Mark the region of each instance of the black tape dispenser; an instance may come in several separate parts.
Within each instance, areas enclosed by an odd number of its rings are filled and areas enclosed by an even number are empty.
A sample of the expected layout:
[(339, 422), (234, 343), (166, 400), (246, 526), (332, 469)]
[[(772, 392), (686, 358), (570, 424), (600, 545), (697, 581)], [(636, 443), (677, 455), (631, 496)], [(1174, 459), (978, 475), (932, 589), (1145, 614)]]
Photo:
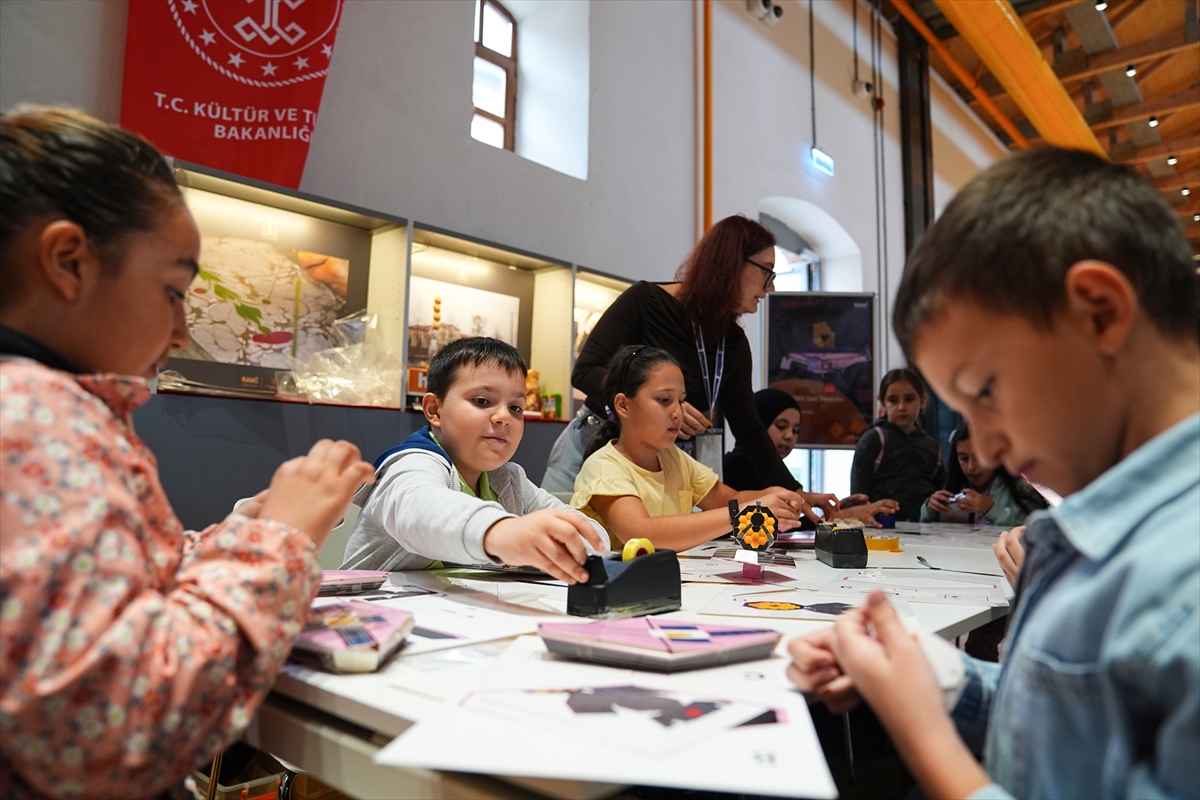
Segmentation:
[(861, 528), (844, 526), (834, 522), (822, 522), (817, 525), (815, 540), (815, 551), (818, 560), (836, 569), (860, 569), (867, 567), (868, 555), (864, 534)]
[(676, 553), (670, 550), (657, 550), (647, 539), (633, 539), (627, 543), (621, 555), (606, 558), (594, 555), (588, 557), (583, 565), (590, 575), (587, 582), (568, 586), (567, 612), (571, 615), (608, 619), (670, 612), (681, 609), (681, 582), (679, 562)]

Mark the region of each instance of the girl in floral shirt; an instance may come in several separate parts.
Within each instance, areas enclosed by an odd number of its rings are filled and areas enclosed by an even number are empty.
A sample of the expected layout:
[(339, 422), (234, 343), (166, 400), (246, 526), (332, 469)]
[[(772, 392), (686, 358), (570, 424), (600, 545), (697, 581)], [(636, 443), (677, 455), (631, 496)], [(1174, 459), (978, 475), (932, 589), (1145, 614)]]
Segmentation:
[(200, 237), (162, 157), (146, 141), (77, 112), (26, 107), (0, 119), (0, 409), (0, 796), (136, 797), (164, 792), (243, 732), (274, 680), (320, 582), (316, 553), (357, 487), (373, 474), (351, 443), (322, 441), (306, 456), (282, 464), (268, 489), (226, 520), (201, 532), (184, 532), (160, 485), (154, 457), (133, 431), (129, 415), (149, 398), (148, 383), (172, 350), (188, 343), (183, 300), (196, 271)]

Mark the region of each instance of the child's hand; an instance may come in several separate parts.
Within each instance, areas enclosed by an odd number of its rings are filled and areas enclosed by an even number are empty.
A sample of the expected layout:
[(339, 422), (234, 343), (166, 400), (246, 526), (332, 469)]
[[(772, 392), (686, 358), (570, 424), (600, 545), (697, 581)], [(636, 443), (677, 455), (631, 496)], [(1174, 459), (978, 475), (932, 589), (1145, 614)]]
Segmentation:
[(813, 633), (796, 638), (789, 643), (788, 650), (794, 662), (787, 669), (787, 677), (804, 692), (814, 694), (835, 714), (840, 714), (855, 708), (861, 700), (854, 688), (852, 680), (841, 671), (832, 649), (833, 627), (829, 626)]
[(950, 502), (954, 495), (949, 490), (939, 490), (929, 497), (927, 503), (927, 507), (931, 510), (940, 513), (948, 513), (950, 510)]
[[(839, 504), (835, 494), (812, 493), (802, 491), (798, 493), (804, 503), (800, 510), (814, 522), (820, 522), (824, 520), (831, 520), (839, 509)], [(814, 509), (821, 510), (821, 515), (814, 515)]]
[(291, 524), (307, 533), (320, 549), (331, 530), (343, 517), (352, 496), (361, 484), (373, 482), (374, 470), (370, 464), (362, 461), (357, 447), (346, 441), (319, 440), (307, 455), (289, 460), (277, 469), (257, 517)]
[(1025, 554), (1025, 550), (1020, 540), (1027, 526), (1018, 526), (1009, 531), (1002, 532), (997, 541), (992, 547), (998, 561), (1010, 585), (1015, 589), (1020, 571), (1023, 565)]
[(856, 520), (873, 527), (881, 528), (882, 524), (875, 518), (875, 514), (895, 514), (899, 507), (898, 501), (884, 499), (874, 502), (847, 508), (844, 504), (834, 515), (834, 519), (849, 519)]
[(943, 696), (932, 667), (917, 641), (907, 630), (882, 592), (874, 590), (863, 606), (843, 613), (834, 621), (831, 648), (839, 666), (850, 678), (855, 689), (869, 704), (895, 738), (907, 731), (917, 736), (925, 725), (935, 725), (944, 720)]
[(965, 497), (961, 499), (957, 502), (957, 507), (964, 511), (972, 513), (985, 514), (995, 506), (995, 501), (990, 498), (990, 496), (982, 494), (969, 487), (964, 490)]
[(587, 517), (577, 512), (560, 509), (545, 509), (519, 517), (503, 519), (492, 525), (485, 534), (483, 544), (486, 553), (508, 565), (535, 567), (569, 584), (587, 581), (588, 574), (581, 565), (588, 555), (580, 537), (586, 538), (598, 551), (606, 548)]
[(264, 489), (235, 508), (236, 513), (249, 518), (259, 518), (262, 509), (269, 491), (268, 489)]
[(868, 495), (864, 493), (855, 493), (842, 498), (839, 502), (839, 508), (843, 510), (868, 504), (870, 501)]
[(772, 487), (751, 501), (760, 503), (768, 507), (775, 516), (779, 524), (778, 530), (787, 530), (799, 527), (799, 510), (806, 507), (802, 498), (796, 493), (781, 487)]

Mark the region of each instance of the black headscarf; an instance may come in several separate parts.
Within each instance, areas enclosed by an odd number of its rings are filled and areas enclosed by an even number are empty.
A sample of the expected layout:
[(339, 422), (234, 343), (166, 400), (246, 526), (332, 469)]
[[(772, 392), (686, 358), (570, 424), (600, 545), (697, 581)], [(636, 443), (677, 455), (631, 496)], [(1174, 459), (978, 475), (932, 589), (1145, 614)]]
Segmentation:
[(755, 393), (753, 399), (758, 415), (765, 428), (769, 428), (779, 414), (788, 409), (794, 409), (799, 411), (799, 406), (793, 395), (785, 391), (774, 388), (766, 388)]

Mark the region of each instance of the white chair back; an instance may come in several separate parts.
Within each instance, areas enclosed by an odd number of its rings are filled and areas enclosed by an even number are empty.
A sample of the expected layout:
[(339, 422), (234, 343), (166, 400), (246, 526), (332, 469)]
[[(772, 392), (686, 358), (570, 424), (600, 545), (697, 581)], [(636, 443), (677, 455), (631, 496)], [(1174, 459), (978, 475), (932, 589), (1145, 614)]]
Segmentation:
[(322, 569), (337, 569), (342, 564), (348, 540), (362, 509), (352, 502), (348, 507), (342, 521), (331, 532), (319, 554), (319, 560)]

